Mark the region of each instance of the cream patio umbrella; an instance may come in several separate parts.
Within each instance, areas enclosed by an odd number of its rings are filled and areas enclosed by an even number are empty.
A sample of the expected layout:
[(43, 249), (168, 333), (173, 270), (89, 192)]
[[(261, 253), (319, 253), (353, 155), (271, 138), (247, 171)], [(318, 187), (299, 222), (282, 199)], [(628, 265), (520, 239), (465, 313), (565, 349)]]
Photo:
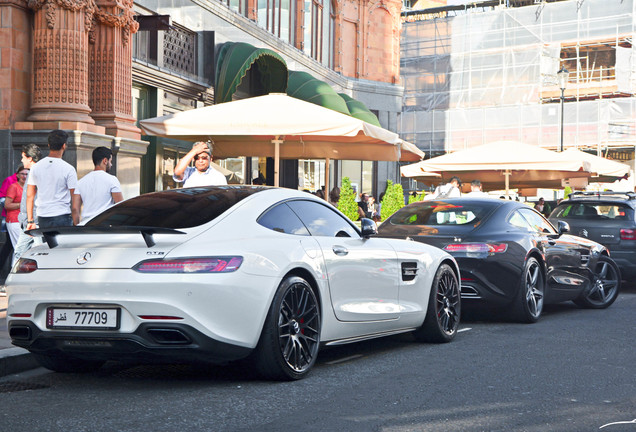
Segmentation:
[(513, 141), (499, 141), (462, 150), (426, 160), (404, 167), (402, 171), (406, 177), (416, 177), (421, 176), (425, 173), (437, 173), (441, 175), (442, 180), (447, 181), (453, 176), (459, 176), (465, 183), (476, 179), (481, 181), (485, 189), (494, 190), (505, 189), (507, 194), (511, 184), (516, 188), (561, 187), (563, 179), (583, 177), (590, 177), (589, 163), (580, 158), (571, 157), (535, 146)]
[(419, 160), (423, 154), (413, 154), (415, 150), (421, 153), (416, 147), (401, 140), (396, 133), (324, 107), (282, 94), (269, 94), (220, 104), (140, 121), (140, 127), (145, 134), (193, 141), (212, 140), (214, 158), (221, 158), (243, 156), (273, 157), (275, 162), (274, 183), (278, 186), (279, 159), (326, 159), (327, 174), (330, 159), (374, 160), (397, 161), (408, 157), (412, 160)]
[(570, 148), (561, 153), (572, 159), (582, 159), (590, 164), (590, 170), (593, 174), (588, 181), (603, 183), (609, 183), (629, 177), (630, 173), (630, 168), (628, 165), (598, 156), (578, 150), (579, 149)]

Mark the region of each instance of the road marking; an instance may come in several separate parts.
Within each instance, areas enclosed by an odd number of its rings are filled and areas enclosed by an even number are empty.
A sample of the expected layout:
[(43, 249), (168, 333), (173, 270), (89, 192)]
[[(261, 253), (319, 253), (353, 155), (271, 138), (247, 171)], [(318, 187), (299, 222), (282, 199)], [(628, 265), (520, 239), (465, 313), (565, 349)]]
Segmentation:
[(463, 332), (472, 330), (472, 328), (463, 328), (461, 329), (460, 329), (456, 332), (460, 333), (458, 332)]
[(355, 355), (347, 357), (329, 362), (327, 362), (328, 365), (332, 365), (341, 363), (355, 359), (363, 357), (363, 355), (357, 354), (359, 355)]

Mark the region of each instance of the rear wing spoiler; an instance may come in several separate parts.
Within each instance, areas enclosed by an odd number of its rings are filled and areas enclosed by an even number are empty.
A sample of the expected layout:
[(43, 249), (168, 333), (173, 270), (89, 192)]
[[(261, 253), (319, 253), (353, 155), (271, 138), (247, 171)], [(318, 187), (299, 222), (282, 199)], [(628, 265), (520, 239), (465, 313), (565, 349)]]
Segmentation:
[(59, 235), (94, 234), (121, 234), (140, 233), (148, 248), (152, 247), (156, 244), (153, 237), (154, 234), (186, 234), (185, 232), (170, 228), (138, 226), (68, 226), (66, 227), (61, 227), (37, 229), (26, 231), (26, 233), (32, 236), (41, 236), (51, 249), (59, 245), (56, 238)]

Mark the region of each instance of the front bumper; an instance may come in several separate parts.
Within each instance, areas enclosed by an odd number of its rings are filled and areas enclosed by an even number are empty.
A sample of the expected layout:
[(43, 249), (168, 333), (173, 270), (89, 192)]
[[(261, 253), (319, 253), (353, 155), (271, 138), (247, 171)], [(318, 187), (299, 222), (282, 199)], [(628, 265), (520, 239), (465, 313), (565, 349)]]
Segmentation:
[(95, 360), (138, 361), (158, 363), (190, 362), (222, 363), (247, 357), (251, 353), (252, 349), (221, 342), (207, 336), (189, 325), (177, 323), (164, 323), (150, 322), (141, 324), (134, 332), (129, 333), (101, 331), (67, 330), (61, 331), (42, 331), (33, 322), (26, 320), (11, 320), (8, 325), (9, 333), (13, 344), (35, 353), (51, 354), (62, 353), (70, 357), (86, 360)]

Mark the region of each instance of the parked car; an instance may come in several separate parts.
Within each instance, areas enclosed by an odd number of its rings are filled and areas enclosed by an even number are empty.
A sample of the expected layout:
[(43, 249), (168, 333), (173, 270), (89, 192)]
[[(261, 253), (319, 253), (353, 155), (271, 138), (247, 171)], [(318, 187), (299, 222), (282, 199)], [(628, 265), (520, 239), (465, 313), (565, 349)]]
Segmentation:
[(13, 344), (31, 351), (43, 366), (56, 371), (92, 370), (101, 366), (107, 360), (224, 362), (251, 356), (257, 370), (268, 379), (298, 379), (304, 377), (314, 364), (320, 345), (334, 345), (410, 331), (421, 341), (448, 342), (454, 338), (460, 321), (459, 270), (452, 256), (435, 247), (402, 240), (374, 238), (375, 222), (363, 218), (361, 231), (331, 204), (303, 192), (280, 188), (241, 186), (221, 186), (182, 189), (146, 194), (120, 203), (92, 219), (83, 227), (32, 230), (31, 234), (43, 237), (44, 243), (28, 251), (16, 264), (7, 282), (9, 333)]
[(461, 297), (467, 306), (474, 302), (498, 307), (520, 322), (537, 322), (545, 304), (572, 300), (583, 308), (606, 308), (616, 300), (620, 286), (620, 272), (604, 246), (593, 241), (566, 234), (568, 228), (566, 222), (560, 222), (558, 231), (537, 211), (520, 202), (484, 198), (460, 198), (413, 203), (399, 210), (380, 226), (378, 235), (383, 237), (406, 238), (439, 247), (454, 256), (461, 269)]
[(567, 222), (570, 226), (571, 233), (578, 236), (588, 238), (602, 244), (611, 251), (611, 255), (620, 268), (623, 279), (632, 280), (636, 275), (636, 194), (631, 192), (622, 193), (614, 192), (576, 192), (569, 195), (568, 199), (559, 204), (550, 215), (549, 219), (553, 224), (557, 224), (559, 220)]

